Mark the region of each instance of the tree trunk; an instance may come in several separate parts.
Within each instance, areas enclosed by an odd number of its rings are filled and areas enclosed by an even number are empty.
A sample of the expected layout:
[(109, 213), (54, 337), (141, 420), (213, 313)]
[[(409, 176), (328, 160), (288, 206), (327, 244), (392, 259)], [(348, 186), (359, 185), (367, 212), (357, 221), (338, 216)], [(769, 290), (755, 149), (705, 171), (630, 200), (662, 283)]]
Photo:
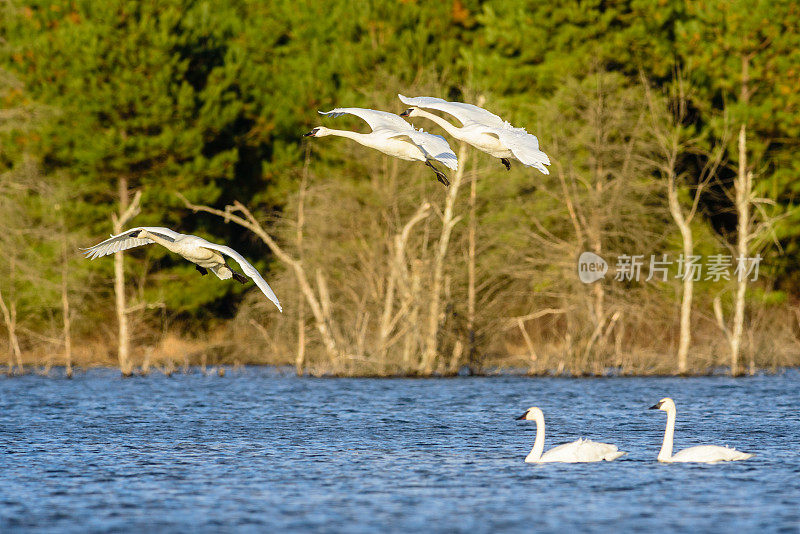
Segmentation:
[[(747, 170), (746, 147), (746, 122), (740, 125), (738, 142), (739, 162), (737, 176), (735, 180), (735, 199), (737, 214), (737, 262), (745, 262), (749, 252), (750, 232), (750, 202), (752, 190), (752, 182), (751, 175)], [(733, 325), (731, 330), (730, 345), (730, 370), (732, 377), (739, 374), (738, 362), (743, 328), (747, 282), (747, 278), (741, 270), (737, 280), (737, 287), (734, 308)], [(742, 82), (740, 100), (742, 104), (747, 104), (749, 100), (749, 56), (742, 56)]]
[[(114, 260), (114, 274), (115, 282), (114, 286), (115, 292), (116, 313), (118, 324), (118, 358), (120, 370), (123, 376), (130, 376), (132, 371), (129, 360), (129, 341), (128, 320), (126, 310), (124, 266), (123, 252), (116, 252)], [(114, 229), (114, 233), (118, 235), (120, 226), (115, 225)]]
[[(123, 251), (114, 253), (114, 267), (116, 315), (118, 322), (118, 359), (121, 374), (126, 377), (131, 376), (132, 370), (129, 353), (130, 339), (125, 290), (124, 259)], [(137, 191), (132, 202), (129, 205), (128, 184), (127, 178), (121, 177), (118, 182), (120, 203), (120, 215), (112, 214), (113, 231), (115, 235), (121, 233), (129, 221), (138, 214), (141, 192)]]
[(439, 322), (444, 266), (452, 228), (461, 217), (453, 217), (454, 206), (463, 176), (466, 162), (466, 144), (462, 142), (459, 149), (458, 159), (459, 165), (447, 193), (444, 212), (442, 218), (442, 231), (434, 260), (434, 268), (432, 286), (430, 296), (425, 347), (422, 362), (422, 374), (427, 375), (432, 374), (437, 354), (437, 344), (439, 329)]
[[(595, 156), (593, 171), (595, 200), (594, 204), (599, 208), (600, 204), (603, 200), (605, 171), (599, 153), (600, 149), (603, 145), (602, 124), (596, 123), (595, 128), (595, 143), (594, 150), (598, 152)], [(590, 239), (593, 252), (599, 256), (603, 255), (602, 240), (604, 225), (599, 209), (591, 215), (591, 227), (586, 232)], [(603, 282), (593, 283), (594, 303), (594, 319), (596, 331), (601, 331), (605, 318), (605, 298)], [(602, 107), (602, 97), (600, 103)], [(587, 359), (589, 354), (587, 350)]]
[[(745, 262), (749, 250), (750, 230), (750, 202), (751, 182), (750, 175), (746, 169), (746, 127), (743, 123), (740, 128), (739, 137), (739, 171), (735, 182), (736, 196), (736, 205), (738, 221), (737, 228), (737, 262)], [(731, 330), (730, 347), (731, 351), (730, 358), (731, 376), (739, 375), (738, 362), (743, 328), (747, 282), (747, 278), (741, 270), (737, 280), (737, 287), (734, 308), (733, 325)]]
[(477, 177), (475, 171), (473, 171), (470, 187), (469, 206), (468, 252), (468, 263), (467, 267), (468, 275), (467, 312), (468, 356), (468, 365), (470, 372), (473, 372), (475, 351), (475, 319), (476, 297), (476, 232), (477, 228), (476, 207), (477, 185)]
[(315, 276), (317, 287), (318, 300), (320, 307), (322, 322), (326, 327), (327, 334), (333, 342), (334, 351), (332, 353), (332, 361), (338, 369), (348, 369), (352, 360), (351, 358), (345, 358), (346, 354), (342, 351), (335, 348), (344, 345), (341, 343), (342, 337), (334, 322), (332, 308), (332, 302), (326, 279), (321, 269), (317, 268), (315, 272)]
[[(600, 281), (593, 284), (592, 290), (593, 300), (590, 304), (593, 322), (593, 326), (595, 330), (601, 330), (605, 319), (605, 293), (602, 281)], [(597, 214), (593, 214), (590, 220), (590, 226), (586, 229), (586, 233), (589, 238), (591, 250), (594, 254), (602, 257), (603, 250), (602, 245), (602, 222)], [(598, 183), (596, 186), (597, 198), (601, 199), (602, 185)]]
[(3, 317), (8, 331), (9, 339), (9, 350), (8, 373), (13, 375), (14, 360), (16, 360), (19, 374), (23, 374), (23, 365), (21, 355), (21, 351), (16, 333), (16, 307), (12, 301), (11, 308), (7, 307), (2, 295), (2, 291), (0, 291), (0, 311), (2, 311)]
[[(468, 281), (467, 308), (467, 319), (468, 353), (467, 359), (468, 367), (470, 373), (474, 372), (475, 350), (475, 326), (476, 304), (476, 244), (477, 222), (476, 210), (477, 190), (477, 169), (474, 167), (472, 174), (472, 179), (470, 185), (469, 208), (468, 249), (468, 263), (467, 267)], [(485, 97), (481, 94), (477, 100), (477, 105), (482, 108), (485, 104)]]
[[(126, 311), (125, 281), (124, 272), (124, 260), (123, 251), (114, 254), (114, 263), (116, 312), (118, 323), (118, 357), (120, 370), (123, 376), (130, 376), (132, 371), (129, 360), (129, 340), (128, 323)], [(128, 187), (126, 178), (120, 178), (118, 183), (120, 204), (119, 209), (119, 217), (114, 222), (113, 231), (115, 235), (121, 233), (124, 224), (123, 215), (128, 207)]]
[(70, 306), (69, 302), (68, 285), (68, 269), (66, 239), (62, 240), (62, 276), (61, 293), (63, 321), (64, 351), (65, 373), (68, 378), (72, 377), (71, 328)]
[[(216, 215), (227, 222), (232, 221), (256, 234), (272, 251), (279, 260), (292, 268), (300, 287), (302, 294), (306, 297), (306, 301), (309, 305), (315, 321), (315, 325), (321, 337), (330, 361), (335, 362), (341, 360), (341, 355), (335, 339), (325, 319), (320, 301), (315, 295), (311, 287), (301, 262), (293, 258), (280, 247), (264, 229), (250, 211), (240, 202), (236, 201), (224, 211), (207, 206), (191, 204), (183, 195), (178, 194), (186, 206), (195, 212), (200, 211)], [(242, 213), (243, 217), (235, 215), (234, 210)]]
[(379, 325), (377, 345), (380, 362), (385, 370), (386, 364), (386, 357), (389, 345), (389, 337), (398, 321), (398, 316), (406, 312), (406, 307), (402, 305), (400, 311), (394, 313), (394, 304), (397, 284), (408, 278), (406, 265), (406, 246), (413, 227), (428, 216), (430, 212), (430, 206), (429, 202), (424, 202), (421, 206), (394, 237), (394, 257), (392, 258), (387, 279), (383, 308)]
[[(677, 372), (682, 375), (687, 369), (687, 356), (691, 341), (691, 317), (693, 294), (693, 285), (694, 281), (692, 276), (686, 276), (691, 273), (684, 273), (680, 314), (680, 330), (677, 357)], [(676, 180), (674, 170), (669, 170), (668, 181), (668, 200), (670, 212), (681, 233), (684, 259), (688, 260), (693, 253), (693, 238), (690, 226), (684, 215), (679, 202)]]
[(418, 355), (418, 349), (422, 346), (419, 325), (420, 296), (421, 288), (421, 261), (417, 259), (412, 262), (410, 272), (410, 288), (406, 297), (409, 304), (408, 320), (407, 323), (409, 326), (404, 336), (403, 350), (402, 355), (403, 368), (407, 371), (411, 369), (411, 356), (412, 352)]
[(529, 368), (533, 366), (538, 359), (535, 349), (535, 347), (528, 333), (524, 322), (521, 318), (517, 318), (517, 325), (522, 335), (524, 341), (528, 350), (528, 356), (530, 361)]
[[(585, 347), (583, 357), (583, 367), (588, 366), (595, 344), (602, 332), (604, 327), (606, 318), (605, 305), (605, 293), (602, 281), (599, 281), (593, 284), (592, 290), (594, 299), (593, 304), (593, 331)], [(592, 251), (599, 256), (601, 256), (602, 250), (602, 227), (598, 219), (595, 215), (593, 218), (593, 232), (586, 232), (593, 236), (592, 241)], [(599, 193), (602, 189), (602, 185), (598, 184), (598, 198), (600, 198)]]
[[(298, 330), (297, 349), (295, 364), (296, 375), (301, 377), (304, 373), (305, 365), (305, 351), (306, 347), (305, 332), (305, 317), (304, 300), (302, 292), (298, 292), (297, 297), (297, 326)], [(309, 145), (307, 143), (304, 167), (301, 180), (299, 195), (296, 242), (299, 261), (302, 261), (303, 255), (304, 202), (306, 191), (309, 165), (310, 163)]]

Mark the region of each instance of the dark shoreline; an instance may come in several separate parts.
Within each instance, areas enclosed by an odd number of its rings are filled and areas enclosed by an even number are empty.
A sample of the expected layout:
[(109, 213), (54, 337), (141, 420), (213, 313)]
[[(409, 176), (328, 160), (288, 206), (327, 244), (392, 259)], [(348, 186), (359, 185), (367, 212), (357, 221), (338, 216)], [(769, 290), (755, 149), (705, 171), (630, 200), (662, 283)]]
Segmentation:
[(111, 375), (118, 375), (122, 378), (146, 378), (152, 375), (169, 378), (175, 375), (192, 375), (215, 376), (219, 378), (229, 378), (244, 374), (251, 375), (253, 371), (261, 371), (267, 378), (335, 379), (438, 380), (480, 378), (542, 378), (565, 379), (606, 379), (629, 378), (706, 378), (711, 377), (744, 379), (768, 376), (776, 376), (800, 371), (800, 367), (780, 367), (773, 369), (757, 369), (754, 374), (745, 373), (732, 378), (727, 368), (721, 367), (700, 372), (680, 374), (660, 373), (607, 372), (602, 374), (583, 373), (579, 374), (553, 371), (533, 374), (519, 368), (495, 369), (485, 370), (481, 372), (467, 372), (463, 370), (457, 374), (434, 374), (427, 376), (416, 374), (346, 374), (324, 373), (316, 374), (307, 372), (298, 377), (292, 366), (285, 366), (249, 364), (247, 365), (225, 365), (209, 366), (205, 369), (195, 365), (177, 368), (170, 373), (158, 368), (151, 368), (147, 373), (137, 370), (130, 376), (123, 376), (116, 367), (106, 366), (73, 367), (73, 375), (68, 377), (64, 366), (53, 366), (47, 374), (43, 368), (26, 367), (23, 375), (17, 372), (9, 373), (6, 366), (0, 368), (0, 378), (19, 378), (29, 376), (54, 379), (61, 378), (77, 378), (78, 376), (99, 373)]

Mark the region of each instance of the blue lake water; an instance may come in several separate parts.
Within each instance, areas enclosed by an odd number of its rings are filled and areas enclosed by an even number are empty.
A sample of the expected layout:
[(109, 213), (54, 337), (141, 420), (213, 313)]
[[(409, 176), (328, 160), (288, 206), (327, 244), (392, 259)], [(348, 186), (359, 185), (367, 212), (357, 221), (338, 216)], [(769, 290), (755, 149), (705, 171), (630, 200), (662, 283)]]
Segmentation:
[[(79, 374), (71, 380), (30, 376), (0, 379), (0, 531), (97, 532), (112, 531), (191, 532), (520, 532), (623, 531), (800, 532), (800, 372), (733, 380), (725, 377), (568, 379), (507, 377), (424, 380), (402, 379), (299, 379), (261, 368), (246, 368), (221, 377), (193, 374), (122, 379), (114, 371), (100, 370)], [(629, 454), (612, 463), (530, 465), (523, 462), (535, 439), (535, 423), (513, 420), (534, 404), (544, 409), (548, 448), (583, 436), (617, 445)], [(698, 444), (726, 444), (757, 455), (748, 461), (714, 465), (657, 464), (667, 414), (646, 409), (664, 396), (672, 396), (678, 405), (675, 450)]]

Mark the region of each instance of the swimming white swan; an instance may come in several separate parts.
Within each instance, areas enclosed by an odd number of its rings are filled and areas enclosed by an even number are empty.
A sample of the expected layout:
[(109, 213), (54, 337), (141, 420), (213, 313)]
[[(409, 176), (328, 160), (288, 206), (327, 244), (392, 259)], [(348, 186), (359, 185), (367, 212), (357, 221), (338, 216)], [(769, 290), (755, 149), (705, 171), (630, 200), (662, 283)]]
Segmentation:
[(390, 156), (409, 161), (422, 161), (434, 170), (439, 181), (448, 186), (449, 182), (446, 176), (432, 164), (431, 160), (437, 161), (455, 171), (458, 165), (457, 157), (443, 137), (427, 133), (422, 130), (415, 130), (413, 126), (396, 114), (363, 108), (337, 108), (327, 112), (319, 112), (320, 114), (336, 117), (346, 114), (351, 114), (359, 117), (368, 123), (373, 132), (367, 134), (350, 131), (316, 127), (303, 136), (319, 137), (331, 135), (349, 138), (363, 145), (380, 151)]
[(596, 442), (585, 439), (580, 439), (574, 442), (563, 444), (555, 447), (543, 454), (545, 435), (545, 426), (543, 412), (537, 407), (531, 407), (521, 416), (516, 419), (521, 420), (534, 420), (537, 425), (536, 439), (532, 450), (524, 460), (528, 463), (546, 463), (553, 462), (576, 463), (605, 461), (611, 461), (625, 454), (614, 445)]
[(143, 245), (156, 243), (196, 264), (196, 269), (203, 275), (207, 275), (207, 270), (211, 270), (217, 277), (224, 280), (232, 278), (243, 284), (248, 278), (234, 271), (227, 265), (223, 254), (233, 258), (247, 275), (251, 278), (268, 299), (274, 303), (282, 313), (282, 308), (274, 292), (258, 272), (244, 257), (229, 247), (212, 243), (198, 236), (181, 234), (170, 229), (162, 227), (136, 227), (123, 232), (83, 251), (88, 259), (93, 259)]
[[(550, 174), (545, 165), (550, 165), (549, 157), (540, 149), (537, 137), (529, 133), (523, 128), (516, 128), (496, 115), (477, 106), (458, 102), (449, 102), (435, 97), (419, 97), (411, 98), (397, 95), (403, 103), (412, 107), (401, 113), (402, 117), (423, 117), (435, 122), (453, 137), (469, 144), (480, 150), (497, 158), (510, 170), (510, 160), (514, 159), (528, 166), (533, 166), (545, 175)], [(462, 127), (457, 127), (446, 120), (420, 108), (429, 108), (450, 114), (462, 123)]]
[(674, 402), (671, 398), (664, 398), (649, 409), (658, 409), (667, 412), (667, 424), (663, 443), (657, 458), (659, 462), (671, 463), (676, 462), (693, 462), (714, 463), (722, 461), (746, 460), (754, 455), (742, 452), (731, 448), (712, 445), (695, 446), (680, 451), (674, 455), (672, 454), (674, 429), (676, 416), (676, 408)]

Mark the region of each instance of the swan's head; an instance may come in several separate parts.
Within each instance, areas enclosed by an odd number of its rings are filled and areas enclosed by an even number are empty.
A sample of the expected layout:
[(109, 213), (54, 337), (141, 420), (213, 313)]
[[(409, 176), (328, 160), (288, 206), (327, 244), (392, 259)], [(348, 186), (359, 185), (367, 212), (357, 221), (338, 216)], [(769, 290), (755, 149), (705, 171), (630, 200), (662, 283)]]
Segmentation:
[(329, 135), (329, 130), (324, 127), (315, 127), (309, 132), (303, 135), (305, 137), (319, 137)]
[(407, 109), (400, 114), (401, 117), (412, 117), (419, 116), (419, 108), (413, 107)]
[(515, 419), (520, 420), (535, 420), (539, 418), (543, 418), (543, 413), (541, 409), (537, 407), (530, 407), (525, 413)]
[(137, 238), (141, 239), (145, 239), (149, 236), (148, 235), (146, 230), (140, 230), (136, 236)]
[(674, 410), (675, 406), (674, 401), (668, 397), (663, 398), (657, 403), (649, 408), (654, 410), (656, 409), (664, 411), (669, 411), (670, 409)]

